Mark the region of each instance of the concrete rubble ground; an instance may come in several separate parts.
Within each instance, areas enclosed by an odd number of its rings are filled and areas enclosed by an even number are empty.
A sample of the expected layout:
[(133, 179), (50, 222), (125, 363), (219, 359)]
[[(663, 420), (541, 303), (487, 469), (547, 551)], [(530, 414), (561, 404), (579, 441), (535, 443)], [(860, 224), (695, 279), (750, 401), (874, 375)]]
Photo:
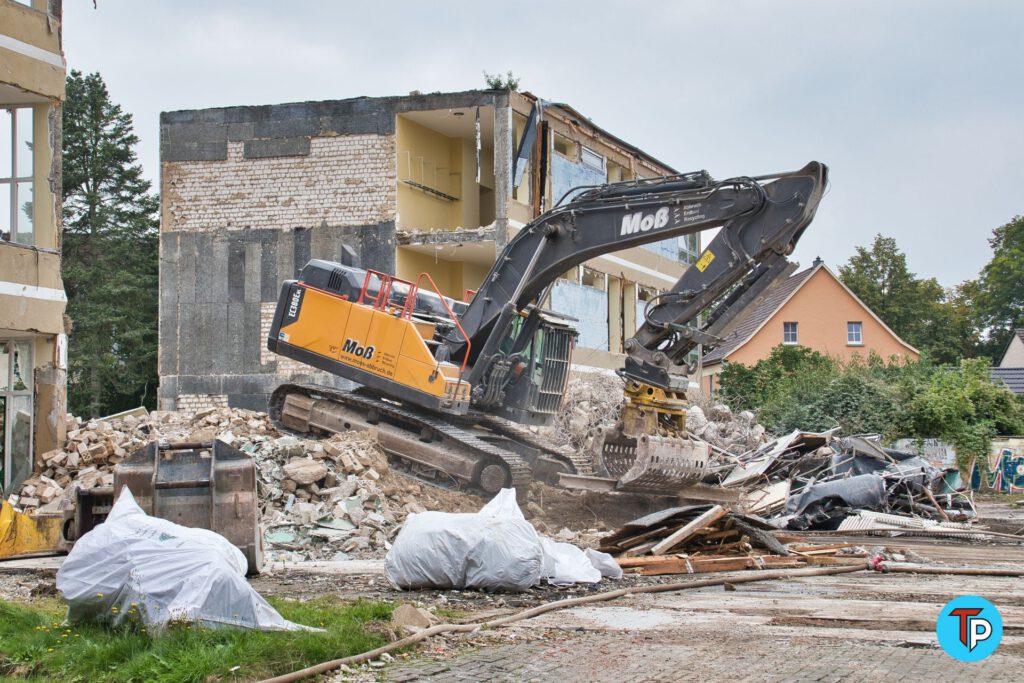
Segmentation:
[[(611, 588), (699, 578), (681, 575), (714, 573), (727, 578), (750, 570), (875, 562), (881, 566), (1018, 566), (1024, 559), (1019, 530), (991, 523), (954, 474), (910, 454), (882, 449), (876, 441), (799, 432), (774, 438), (747, 412), (734, 414), (724, 405), (693, 406), (688, 410), (687, 429), (713, 446), (713, 462), (703, 482), (738, 491), (738, 503), (676, 505), (660, 499), (567, 491), (535, 483), (519, 503), (536, 530), (561, 540), (614, 553), (627, 574)], [(637, 679), (643, 673), (656, 680), (714, 658), (719, 647), (741, 647), (733, 632), (745, 632), (747, 672), (707, 663), (706, 676), (758, 680), (757, 672), (776, 665), (782, 679), (819, 680), (849, 664), (849, 657), (889, 657), (925, 674), (950, 662), (934, 644), (934, 613), (942, 602), (965, 589), (949, 576), (859, 574), (796, 581), (795, 588), (744, 586), (724, 595), (709, 588), (682, 595), (632, 597), (597, 607), (575, 608), (494, 632), (439, 636), (419, 650), (340, 671), (335, 680), (460, 680), (464, 671), (479, 681), (584, 676), (594, 680)], [(395, 591), (383, 577), (383, 558), (408, 515), (425, 511), (476, 512), (484, 502), (473, 494), (438, 488), (391, 470), (371, 431), (316, 438), (278, 432), (263, 412), (213, 407), (193, 412), (155, 412), (98, 421), (69, 417), (66, 448), (41, 455), (34, 475), (8, 500), (20, 510), (58, 510), (73, 505), (76, 489), (111, 486), (113, 467), (149, 440), (201, 442), (218, 438), (254, 457), (267, 560), (266, 572), (251, 581), (260, 592), (299, 598), (339, 591), (344, 597), (397, 600), (394, 639), (434, 625), (440, 612), (473, 621), (550, 601), (593, 594), (609, 585), (540, 586), (518, 595), (451, 590)], [(616, 420), (622, 384), (613, 373), (574, 373), (556, 425), (540, 432), (554, 443), (585, 450), (593, 428)], [(52, 591), (51, 569), (19, 569), (15, 562), (0, 566), (0, 598), (21, 598)], [(999, 591), (1013, 620), (1024, 603), (1018, 578), (978, 577), (969, 580), (979, 595)], [(866, 614), (891, 599), (898, 614), (891, 628)], [(792, 656), (774, 662), (778, 651), (804, 652), (824, 663), (795, 668)], [(1004, 656), (989, 659), (988, 678), (1010, 680)], [(1024, 636), (1009, 627), (1003, 652), (1024, 653)], [(1024, 527), (1015, 507), (997, 512)], [(548, 668), (522, 667), (528, 661), (545, 661)], [(625, 640), (632, 654), (620, 656)]]

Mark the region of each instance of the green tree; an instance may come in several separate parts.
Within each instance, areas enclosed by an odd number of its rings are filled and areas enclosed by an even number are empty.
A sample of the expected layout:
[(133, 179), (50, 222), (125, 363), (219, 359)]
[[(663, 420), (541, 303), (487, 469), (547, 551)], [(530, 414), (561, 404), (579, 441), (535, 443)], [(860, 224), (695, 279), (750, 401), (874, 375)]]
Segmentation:
[(985, 338), (980, 346), (980, 352), (996, 362), (1009, 341), (1014, 329), (1024, 327), (1024, 217), (1018, 215), (1010, 222), (995, 229), (989, 242), (993, 252), (992, 258), (982, 270), (978, 281), (975, 302), (979, 325), (985, 332)]
[(899, 336), (938, 363), (956, 362), (964, 354), (964, 322), (969, 326), (969, 319), (957, 318), (959, 310), (950, 302), (957, 296), (955, 291), (946, 292), (934, 278), (920, 279), (908, 269), (905, 254), (900, 251), (894, 239), (878, 234), (869, 248), (859, 247), (847, 263), (839, 268), (840, 278), (855, 294)]
[(132, 147), (139, 141), (133, 130), (132, 117), (111, 100), (106, 85), (98, 73), (86, 75), (73, 69), (67, 78), (63, 118), (63, 276), (68, 299), (67, 312), (72, 321), (69, 348), (68, 400), (71, 411), (95, 417), (144, 404), (155, 405), (158, 288), (157, 225), (158, 200), (150, 191), (150, 182), (144, 179)]
[(1024, 407), (1009, 390), (992, 383), (987, 359), (964, 360), (956, 369), (936, 369), (921, 388), (915, 392), (906, 409), (910, 436), (921, 438), (938, 438), (953, 445), (956, 450), (959, 468), (967, 473), (970, 460), (988, 455), (992, 437), (1024, 433)]

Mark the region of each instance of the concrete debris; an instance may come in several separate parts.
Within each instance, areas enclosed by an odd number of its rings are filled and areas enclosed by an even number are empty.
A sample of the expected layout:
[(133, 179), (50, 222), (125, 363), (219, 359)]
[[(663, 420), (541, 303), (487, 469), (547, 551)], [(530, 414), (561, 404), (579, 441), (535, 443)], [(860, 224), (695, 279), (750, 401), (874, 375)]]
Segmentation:
[(391, 620), (396, 630), (400, 632), (402, 636), (418, 632), (439, 623), (439, 619), (431, 613), (426, 610), (407, 603), (401, 603), (392, 611)]
[[(571, 374), (562, 406), (552, 427), (546, 429), (546, 436), (557, 445), (567, 445), (582, 451), (596, 427), (614, 425), (620, 418), (624, 385), (623, 380), (612, 371), (584, 371), (574, 370)], [(725, 404), (714, 404), (706, 410), (695, 404), (687, 410), (686, 427), (690, 435), (707, 442), (718, 450), (737, 455), (760, 446), (769, 439), (765, 428), (756, 422), (756, 416), (748, 410), (735, 414)]]

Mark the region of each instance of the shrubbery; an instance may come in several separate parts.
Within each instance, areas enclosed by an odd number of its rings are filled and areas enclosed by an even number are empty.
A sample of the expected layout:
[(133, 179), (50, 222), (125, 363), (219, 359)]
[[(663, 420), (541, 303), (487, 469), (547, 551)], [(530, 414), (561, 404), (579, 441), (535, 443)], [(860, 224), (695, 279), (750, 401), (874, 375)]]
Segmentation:
[(843, 434), (880, 433), (887, 442), (900, 438), (937, 438), (954, 445), (962, 470), (975, 457), (988, 454), (993, 436), (1024, 434), (1024, 404), (1005, 388), (992, 384), (986, 360), (965, 360), (955, 367), (934, 366), (927, 361), (905, 362), (895, 358), (886, 361), (873, 353), (869, 358), (843, 362), (800, 346), (779, 346), (766, 358), (751, 367), (728, 363), (720, 376), (721, 397), (735, 410), (754, 410), (768, 430), (781, 434), (797, 429), (820, 432), (838, 426)]

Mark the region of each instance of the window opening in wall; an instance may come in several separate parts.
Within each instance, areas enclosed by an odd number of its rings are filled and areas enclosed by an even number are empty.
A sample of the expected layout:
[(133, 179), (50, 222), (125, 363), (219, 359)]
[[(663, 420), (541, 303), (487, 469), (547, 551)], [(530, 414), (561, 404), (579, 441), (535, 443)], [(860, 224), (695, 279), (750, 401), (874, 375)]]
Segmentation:
[(578, 160), (579, 154), (579, 146), (577, 142), (563, 135), (556, 132), (554, 134), (553, 147), (556, 152), (568, 158), (574, 162)]
[(862, 331), (862, 322), (847, 322), (847, 335), (848, 339), (847, 341), (848, 345), (859, 345), (863, 344)]
[(612, 183), (631, 180), (631, 174), (628, 168), (608, 160), (607, 162), (606, 170), (607, 174), (607, 182)]
[(606, 290), (606, 279), (605, 274), (584, 266), (581, 279), (581, 284), (597, 289)]
[(783, 344), (798, 344), (798, 322), (784, 322), (784, 327)]
[(444, 109), (409, 111), (396, 115), (396, 147), (398, 228), (403, 230), (474, 229), (495, 222), (494, 119), (493, 106)]
[(33, 170), (33, 113), (31, 107), (9, 108), (0, 109), (0, 239), (27, 245), (34, 244), (33, 215), (33, 195), (34, 191)]
[(584, 164), (601, 171), (605, 170), (605, 157), (599, 153), (583, 146), (581, 148), (581, 159)]
[(5, 492), (15, 489), (30, 475), (32, 467), (32, 432), (33, 413), (32, 376), (32, 339), (14, 340), (0, 340), (0, 470), (0, 482)]

